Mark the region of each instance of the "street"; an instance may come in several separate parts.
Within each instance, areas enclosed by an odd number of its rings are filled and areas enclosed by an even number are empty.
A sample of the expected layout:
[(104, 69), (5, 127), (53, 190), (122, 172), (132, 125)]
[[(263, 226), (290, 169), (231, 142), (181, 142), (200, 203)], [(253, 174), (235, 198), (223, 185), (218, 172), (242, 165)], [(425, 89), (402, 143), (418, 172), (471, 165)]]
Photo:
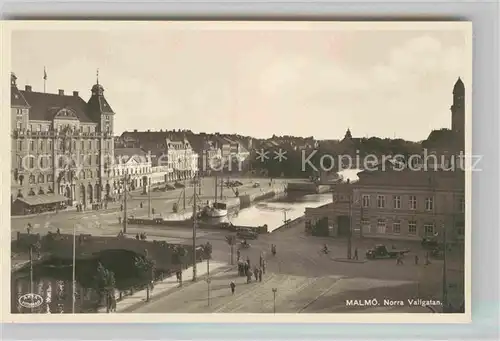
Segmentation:
[[(59, 228), (61, 232), (72, 233), (74, 223), (79, 223), (81, 233), (113, 235), (119, 232), (118, 223), (118, 217), (123, 217), (123, 213), (120, 209), (120, 203), (113, 203), (106, 209), (96, 211), (88, 210), (83, 212), (69, 211), (54, 212), (26, 217), (15, 217), (11, 219), (11, 234), (14, 239), (16, 232), (26, 232), (28, 222), (33, 226), (33, 232), (45, 234), (49, 231), (55, 232)], [(155, 216), (159, 217), (178, 216), (176, 220), (191, 214), (193, 187), (188, 187), (184, 190), (179, 189), (163, 192), (151, 192), (151, 206), (155, 211)], [(148, 215), (148, 195), (143, 195), (139, 191), (130, 193), (127, 204), (128, 215), (139, 217)], [(244, 178), (239, 180), (244, 184), (237, 188), (241, 195), (258, 193), (269, 187), (267, 179), (250, 179)], [(201, 196), (197, 193), (201, 201), (213, 200), (215, 192), (215, 178), (205, 178), (202, 182)], [(235, 194), (232, 188), (224, 187), (223, 198), (234, 198)], [(177, 203), (181, 211), (178, 215), (173, 215), (173, 203)], [(281, 180), (277, 179), (273, 186), (283, 186), (288, 180)], [(254, 182), (259, 182), (262, 187), (256, 188), (252, 187)], [(182, 212), (184, 204), (184, 192), (186, 199), (186, 211)], [(220, 199), (220, 186), (218, 191)], [(139, 208), (142, 202), (143, 207)]]
[[(442, 262), (434, 261), (428, 266), (413, 264), (413, 253), (406, 258), (404, 265), (397, 265), (395, 260), (381, 260), (358, 263), (336, 262), (334, 258), (345, 257), (346, 249), (345, 240), (325, 240), (321, 238), (306, 237), (303, 232), (303, 225), (299, 224), (293, 227), (280, 230), (252, 241), (250, 249), (241, 250), (242, 260), (249, 258), (252, 265), (257, 264), (262, 251), (268, 264), (262, 282), (246, 283), (246, 278), (237, 276), (235, 271), (215, 275), (211, 278), (210, 289), (210, 307), (208, 303), (209, 284), (205, 281), (200, 281), (173, 292), (166, 296), (161, 296), (133, 311), (139, 313), (272, 313), (275, 308), (277, 313), (388, 312), (429, 312), (428, 308), (393, 305), (383, 305), (384, 299), (407, 302), (408, 299), (419, 298), (439, 299)], [(229, 248), (225, 241), (223, 232), (213, 231), (202, 233), (199, 237), (199, 243), (209, 241), (213, 244), (213, 260), (230, 262)], [(369, 307), (346, 306), (346, 300), (371, 300), (376, 298), (381, 305)], [(373, 241), (367, 240), (354, 245), (359, 248), (361, 259), (366, 248), (373, 246)], [(332, 254), (326, 255), (319, 251), (324, 243), (328, 244)], [(177, 231), (157, 231), (156, 234), (168, 235), (182, 235)], [(274, 257), (269, 252), (271, 243), (277, 245), (277, 253)], [(236, 285), (236, 291), (233, 296), (228, 285), (233, 280)], [(276, 304), (274, 304), (273, 288), (276, 289)], [(419, 251), (420, 260), (425, 252)], [(191, 235), (185, 235), (188, 241)]]

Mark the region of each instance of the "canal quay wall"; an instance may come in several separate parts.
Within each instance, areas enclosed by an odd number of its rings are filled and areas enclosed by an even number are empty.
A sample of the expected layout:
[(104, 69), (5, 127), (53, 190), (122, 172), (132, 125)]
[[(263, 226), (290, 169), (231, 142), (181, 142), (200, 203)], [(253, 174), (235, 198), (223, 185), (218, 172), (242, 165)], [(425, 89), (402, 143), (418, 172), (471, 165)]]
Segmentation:
[(288, 183), (287, 190), (290, 193), (298, 193), (306, 195), (307, 194), (321, 194), (329, 192), (331, 189), (331, 185), (319, 185), (315, 183), (307, 182), (290, 182), (292, 183)]
[[(256, 193), (238, 195), (238, 197), (226, 199), (222, 201), (227, 204), (228, 211), (238, 211), (249, 207), (253, 204), (260, 201), (272, 199), (285, 195), (287, 191), (285, 186), (281, 187), (276, 187), (269, 190), (262, 190)], [(137, 218), (133, 217), (128, 219), (128, 224), (164, 226), (175, 227), (192, 227), (192, 218), (187, 219), (177, 220), (158, 218), (151, 218), (141, 217)], [(241, 227), (250, 228), (262, 233), (268, 233), (267, 226), (239, 226), (217, 223), (212, 223), (198, 222), (198, 228), (227, 228), (235, 230)]]
[[(134, 238), (118, 237), (93, 236), (89, 234), (81, 234), (76, 236), (76, 259), (98, 258), (102, 252), (110, 250), (120, 250), (134, 252), (135, 254), (155, 261), (156, 268), (160, 271), (170, 271), (174, 268), (178, 267), (175, 255), (174, 257), (176, 244), (169, 244), (163, 241), (158, 241), (138, 240)], [(28, 234), (18, 232), (16, 239), (11, 242), (11, 250), (16, 253), (28, 254), (31, 247), (35, 247), (37, 251), (33, 251), (33, 256), (36, 257), (38, 252), (43, 255), (43, 259), (54, 258), (69, 260), (73, 259), (73, 235), (69, 234), (50, 234), (42, 236), (39, 234)], [(184, 263), (192, 263), (193, 259), (193, 249), (191, 245), (182, 245), (188, 253), (184, 259)], [(196, 246), (196, 260), (203, 261), (203, 245)], [(30, 263), (28, 261), (23, 265), (19, 264), (14, 271), (19, 271)]]

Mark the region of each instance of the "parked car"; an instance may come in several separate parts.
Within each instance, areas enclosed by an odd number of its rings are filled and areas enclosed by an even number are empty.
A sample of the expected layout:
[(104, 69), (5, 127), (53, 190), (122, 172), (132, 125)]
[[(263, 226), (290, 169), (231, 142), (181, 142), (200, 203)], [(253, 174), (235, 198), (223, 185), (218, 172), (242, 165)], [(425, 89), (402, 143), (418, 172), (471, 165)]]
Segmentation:
[(176, 188), (176, 187), (170, 184), (166, 184), (165, 187), (166, 190), (175, 190)]
[(184, 188), (185, 186), (184, 184), (179, 182), (175, 182), (174, 184), (175, 188)]
[(399, 255), (403, 255), (409, 252), (411, 250), (407, 249), (387, 249), (385, 245), (381, 244), (377, 244), (374, 248), (367, 250), (366, 254), (366, 258), (370, 259), (391, 258), (395, 258)]
[(237, 232), (237, 234), (236, 234), (238, 238), (249, 239), (257, 239), (258, 237), (258, 233), (248, 228), (240, 228)]
[(260, 183), (257, 182), (253, 184), (253, 188), (257, 188), (260, 187)]

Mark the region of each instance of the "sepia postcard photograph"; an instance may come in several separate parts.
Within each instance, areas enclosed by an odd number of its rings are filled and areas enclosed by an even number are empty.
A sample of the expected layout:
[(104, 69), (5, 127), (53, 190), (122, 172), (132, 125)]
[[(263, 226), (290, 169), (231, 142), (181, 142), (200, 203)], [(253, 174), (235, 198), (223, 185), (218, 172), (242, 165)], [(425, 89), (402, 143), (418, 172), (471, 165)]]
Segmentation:
[(470, 175), (479, 160), (471, 156), (472, 24), (468, 22), (306, 22), (171, 21), (166, 22), (60, 21), (14, 21), (0, 23), (2, 38), (2, 185), (4, 321), (28, 322), (152, 322), (156, 321), (311, 322), (361, 321), (366, 322), (470, 322)]

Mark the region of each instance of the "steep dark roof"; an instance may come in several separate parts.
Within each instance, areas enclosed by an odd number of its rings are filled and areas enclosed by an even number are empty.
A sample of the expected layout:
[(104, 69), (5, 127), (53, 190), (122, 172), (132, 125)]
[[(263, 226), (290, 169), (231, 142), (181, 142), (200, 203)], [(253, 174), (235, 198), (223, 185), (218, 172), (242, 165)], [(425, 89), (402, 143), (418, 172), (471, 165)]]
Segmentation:
[(90, 111), (92, 112), (96, 112), (108, 114), (113, 114), (114, 112), (105, 98), (106, 97), (100, 96), (93, 96), (89, 99), (88, 106)]
[(454, 86), (453, 90), (453, 94), (463, 94), (465, 91), (465, 87), (463, 82), (460, 77), (459, 77)]
[(60, 109), (64, 108), (68, 108), (73, 110), (81, 122), (93, 122), (87, 114), (87, 104), (81, 97), (72, 95), (64, 95), (26, 91), (18, 91), (23, 95), (30, 107), (29, 120), (36, 120), (51, 121), (54, 116), (56, 108)]

